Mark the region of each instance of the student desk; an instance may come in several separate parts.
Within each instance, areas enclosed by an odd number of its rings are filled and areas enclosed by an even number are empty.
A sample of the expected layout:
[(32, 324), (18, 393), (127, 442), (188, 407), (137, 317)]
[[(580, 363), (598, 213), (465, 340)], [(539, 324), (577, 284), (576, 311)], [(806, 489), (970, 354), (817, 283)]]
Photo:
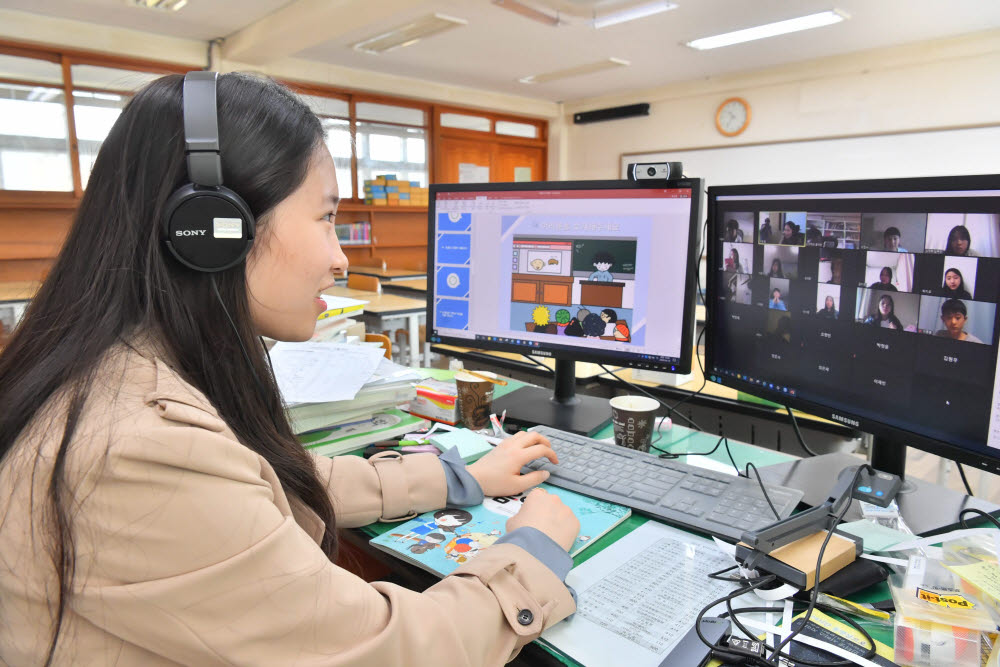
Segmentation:
[(383, 283), (383, 289), (388, 291), (397, 292), (413, 296), (415, 298), (422, 298), (426, 296), (427, 292), (427, 277), (393, 280)]
[[(395, 319), (404, 319), (408, 324), (409, 345), (408, 354), (410, 367), (421, 367), (421, 356), (419, 352), (419, 320), (426, 312), (426, 301), (399, 295), (373, 292), (338, 286), (334, 286), (324, 292), (328, 294), (367, 301), (364, 307), (364, 315), (374, 318), (380, 325)], [(430, 366), (429, 353), (424, 353), (423, 366)]]
[(42, 283), (35, 281), (16, 281), (0, 283), (0, 302), (7, 301), (23, 301), (30, 300), (35, 294)]
[[(368, 540), (387, 531), (394, 530), (398, 523), (376, 523), (365, 527), (343, 532), (343, 536), (348, 543), (361, 550), (365, 556), (380, 564), (390, 571), (388, 579), (412, 589), (422, 591), (439, 580), (436, 576), (369, 545)], [(670, 452), (709, 451), (715, 444), (719, 436), (699, 432), (676, 425), (664, 431), (656, 446)], [(743, 466), (750, 460), (760, 467), (795, 460), (794, 456), (731, 440), (730, 447), (737, 464)], [(574, 558), (574, 567), (579, 565), (651, 519), (634, 512), (628, 519), (602, 537)], [(526, 646), (512, 664), (516, 665), (575, 666), (581, 664), (570, 658), (551, 651), (537, 641)], [(887, 585), (879, 584), (851, 598), (858, 602), (874, 602), (890, 598)], [(514, 379), (506, 386), (496, 386), (494, 396), (500, 396), (524, 385)], [(874, 638), (891, 646), (893, 637), (890, 629), (882, 632), (869, 630)], [(724, 465), (731, 465), (724, 449), (720, 447), (710, 458)], [(614, 429), (609, 425), (594, 436), (599, 439), (611, 437)], [(681, 461), (691, 463), (702, 457), (681, 457)], [(433, 376), (440, 377), (444, 372), (436, 371)]]
[(358, 274), (378, 277), (383, 282), (390, 282), (400, 280), (422, 278), (426, 279), (427, 271), (414, 269), (384, 269), (380, 267), (354, 266), (350, 266), (348, 271)]

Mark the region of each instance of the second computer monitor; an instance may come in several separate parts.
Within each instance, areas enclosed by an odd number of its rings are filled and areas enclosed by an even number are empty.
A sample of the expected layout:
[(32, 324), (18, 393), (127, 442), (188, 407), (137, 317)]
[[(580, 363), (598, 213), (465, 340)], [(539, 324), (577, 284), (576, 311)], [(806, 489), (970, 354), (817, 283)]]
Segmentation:
[(595, 181), (432, 185), (429, 216), (428, 340), (464, 346), (687, 373), (691, 364), (694, 300), (694, 261), (698, 237), (700, 180), (687, 179), (640, 186), (628, 181)]

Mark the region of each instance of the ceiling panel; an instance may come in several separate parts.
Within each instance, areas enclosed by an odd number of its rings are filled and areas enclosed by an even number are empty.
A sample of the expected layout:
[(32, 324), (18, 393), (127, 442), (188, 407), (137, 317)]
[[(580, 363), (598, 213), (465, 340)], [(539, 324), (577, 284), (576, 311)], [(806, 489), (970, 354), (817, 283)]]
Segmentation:
[[(840, 0), (834, 5), (828, 0), (677, 0), (679, 8), (643, 19), (596, 30), (581, 16), (564, 14), (562, 25), (552, 27), (499, 8), (488, 0), (416, 0), (398, 3), (405, 8), (389, 18), (379, 17), (353, 33), (336, 30), (336, 12), (323, 5), (325, 20), (330, 23), (331, 39), (296, 53), (294, 57), (359, 69), (554, 101), (568, 101), (618, 93), (878, 48), (950, 37), (1000, 27), (1000, 2), (979, 0)], [(126, 0), (2, 0), (3, 7), (181, 37), (203, 39), (233, 34), (263, 19), (256, 27), (266, 26), (266, 15), (288, 5), (301, 5), (301, 21), (308, 22), (316, 0), (190, 0), (187, 7), (171, 15), (127, 6)], [(829, 27), (708, 51), (695, 51), (681, 44), (692, 39), (834, 8), (850, 13), (850, 20)], [(351, 44), (432, 12), (437, 12), (468, 20), (468, 25), (377, 56), (352, 50)], [(628, 60), (631, 66), (542, 84), (519, 83), (522, 77), (569, 68), (613, 57)], [(349, 1), (342, 3), (353, 24), (364, 18), (364, 3)], [(552, 8), (537, 1), (534, 6), (550, 13)]]

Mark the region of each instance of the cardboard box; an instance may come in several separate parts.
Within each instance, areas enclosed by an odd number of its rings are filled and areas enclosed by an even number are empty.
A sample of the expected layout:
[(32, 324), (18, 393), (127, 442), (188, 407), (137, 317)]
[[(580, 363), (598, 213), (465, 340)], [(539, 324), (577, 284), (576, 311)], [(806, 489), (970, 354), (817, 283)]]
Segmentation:
[(455, 382), (445, 382), (431, 379), (427, 379), (416, 385), (416, 398), (410, 401), (409, 412), (414, 415), (455, 426), (458, 420), (458, 415), (456, 406), (457, 398), (457, 390)]

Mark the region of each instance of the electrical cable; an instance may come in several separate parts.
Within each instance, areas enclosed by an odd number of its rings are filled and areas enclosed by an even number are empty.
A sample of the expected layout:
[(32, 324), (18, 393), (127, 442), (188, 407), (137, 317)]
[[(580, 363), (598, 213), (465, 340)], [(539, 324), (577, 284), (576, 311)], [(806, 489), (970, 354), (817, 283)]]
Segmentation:
[(253, 364), (240, 336), (237, 328), (224, 303), (215, 280), (215, 275), (210, 273), (209, 277), (212, 290), (232, 328), (242, 353), (247, 363), (259, 391), (266, 404), (268, 395), (256, 372)]
[(799, 443), (803, 450), (812, 457), (818, 456), (817, 454), (807, 446), (800, 430), (796, 419), (791, 409), (787, 406), (784, 406), (789, 416)]
[(857, 468), (850, 484), (844, 491), (839, 502), (843, 503), (843, 507), (838, 514), (832, 528), (828, 532), (818, 552), (815, 573), (815, 578), (810, 601), (800, 626), (787, 635), (775, 648), (769, 663), (773, 665), (778, 665), (781, 649), (791, 641), (808, 622), (815, 607), (818, 599), (821, 567), (825, 550), (833, 535), (833, 528), (839, 525), (850, 506), (851, 494), (857, 483), (862, 471), (867, 470), (871, 474), (875, 474), (874, 468), (864, 463)]
[[(816, 578), (807, 608), (798, 629), (793, 629), (778, 645), (773, 648), (765, 643), (765, 648), (772, 651), (771, 657), (763, 661), (755, 659), (755, 664), (770, 666), (776, 665), (781, 658), (781, 649), (788, 645), (809, 621), (813, 610), (817, 607), (835, 614), (847, 621), (864, 635), (870, 646), (862, 657), (871, 658), (875, 653), (876, 646), (870, 635), (858, 624), (844, 615), (817, 602), (819, 591), (819, 574), (825, 550), (833, 534), (832, 529), (827, 534), (817, 554)], [(699, 612), (695, 624), (696, 633), (705, 644), (720, 652), (725, 653), (725, 647), (710, 644), (700, 631), (700, 622), (708, 610), (721, 603), (726, 603), (727, 611), (722, 617), (732, 617), (734, 624), (749, 637), (756, 636), (741, 625), (736, 617), (740, 613), (749, 613), (757, 611), (773, 611), (773, 608), (756, 607), (731, 610), (731, 600), (763, 586), (778, 578), (773, 574), (764, 576), (758, 581), (710, 603)], [(870, 472), (874, 472), (869, 465), (858, 466), (850, 485), (845, 490), (838, 502), (844, 505), (838, 514), (836, 523), (839, 524), (850, 505), (851, 490), (855, 487), (860, 473), (866, 469)], [(795, 663), (820, 667), (830, 667), (854, 664), (849, 661), (825, 662), (815, 662), (797, 658)], [(721, 570), (713, 574), (717, 575), (729, 570)]]
[(521, 353), (521, 356), (543, 369), (553, 376), (555, 375), (555, 371), (527, 354)]
[(959, 512), (959, 520), (963, 528), (969, 528), (964, 515), (968, 513), (974, 513), (991, 522), (1000, 530), (1000, 520), (988, 513), (977, 508), (965, 508)]
[(955, 461), (957, 467), (961, 478), (966, 490), (969, 497), (975, 497), (965, 473), (964, 468), (960, 462)]
[[(646, 390), (631, 383), (617, 375), (603, 364), (597, 364), (606, 374), (611, 376), (630, 389), (643, 394), (648, 397), (656, 400), (659, 405), (667, 410), (669, 415), (671, 412), (671, 407), (666, 404), (661, 400)], [(696, 430), (703, 431), (701, 427), (690, 418), (682, 414), (678, 415), (693, 426)]]
[(764, 493), (764, 497), (775, 516), (778, 521), (782, 518), (775, 508), (766, 491), (756, 466), (751, 462), (746, 462), (746, 472), (745, 476), (749, 479), (749, 471), (752, 467), (754, 473), (761, 488)]

